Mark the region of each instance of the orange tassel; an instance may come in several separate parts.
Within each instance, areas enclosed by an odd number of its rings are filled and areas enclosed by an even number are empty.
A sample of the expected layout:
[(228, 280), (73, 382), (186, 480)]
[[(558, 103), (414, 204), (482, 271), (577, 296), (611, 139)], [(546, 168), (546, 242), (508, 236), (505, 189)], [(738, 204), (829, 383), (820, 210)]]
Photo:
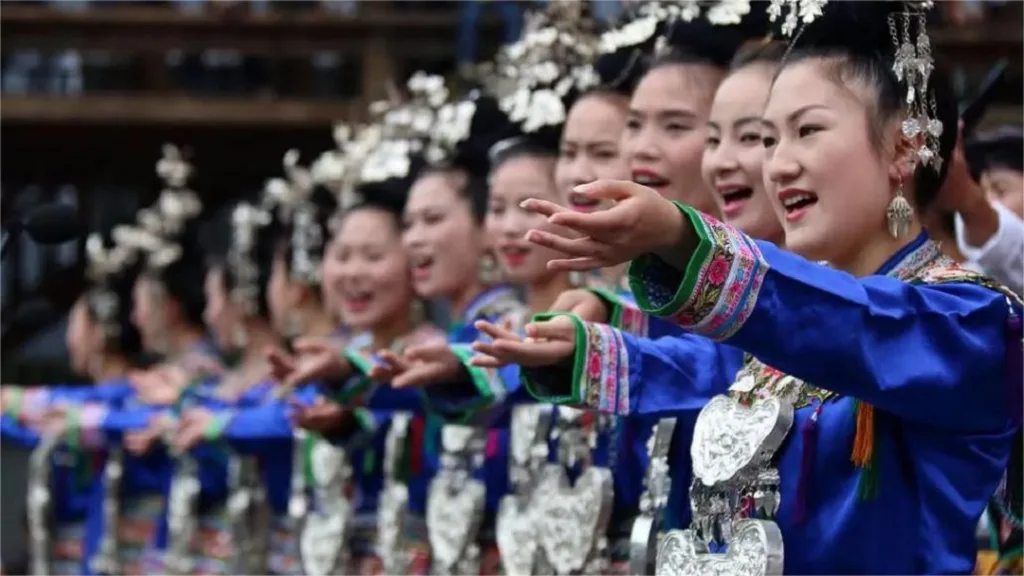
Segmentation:
[(851, 459), (855, 466), (862, 468), (870, 468), (873, 459), (874, 437), (874, 422), (873, 407), (858, 400), (856, 415), (856, 428)]

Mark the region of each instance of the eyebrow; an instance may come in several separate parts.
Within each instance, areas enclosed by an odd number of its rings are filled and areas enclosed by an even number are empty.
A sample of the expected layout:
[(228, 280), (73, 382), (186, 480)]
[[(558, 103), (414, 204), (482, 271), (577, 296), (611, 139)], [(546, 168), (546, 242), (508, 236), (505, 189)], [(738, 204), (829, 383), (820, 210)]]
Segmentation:
[(692, 111), (685, 109), (679, 109), (657, 110), (652, 113), (648, 113), (631, 108), (628, 113), (631, 116), (639, 116), (643, 117), (648, 116), (653, 116), (665, 119), (678, 118), (693, 119), (697, 119), (698, 115)]
[[(826, 109), (827, 107), (821, 104), (811, 104), (799, 108), (786, 116), (786, 124), (792, 124), (798, 120), (802, 115), (814, 109)], [(776, 125), (768, 119), (762, 118), (761, 121), (764, 126), (773, 129), (777, 129)]]
[[(747, 117), (743, 117), (736, 120), (731, 124), (735, 127), (739, 127), (751, 123), (760, 123), (764, 119), (759, 116), (749, 116)], [(720, 130), (720, 127), (718, 123), (713, 121), (708, 121), (708, 127), (718, 130)]]

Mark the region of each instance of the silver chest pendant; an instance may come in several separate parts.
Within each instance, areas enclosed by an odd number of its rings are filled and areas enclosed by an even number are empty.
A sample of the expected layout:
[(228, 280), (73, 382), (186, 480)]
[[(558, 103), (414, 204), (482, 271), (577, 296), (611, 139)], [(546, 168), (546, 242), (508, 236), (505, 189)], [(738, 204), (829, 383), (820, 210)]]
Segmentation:
[(513, 407), (510, 427), (509, 458), (509, 476), (512, 492), (501, 498), (495, 522), (495, 531), (503, 572), (509, 576), (534, 574), (537, 567), (539, 544), (535, 498), (537, 494), (535, 490), (539, 470), (548, 459), (548, 435), (551, 425), (553, 406), (532, 404)]
[(190, 454), (182, 454), (176, 458), (168, 502), (168, 546), (164, 557), (165, 569), (169, 574), (186, 575), (192, 573), (193, 565), (190, 549), (198, 524), (196, 515), (200, 486), (198, 475), (198, 463)]
[(384, 467), (384, 484), (378, 499), (377, 524), (377, 553), (382, 562), (384, 574), (405, 574), (408, 570), (409, 557), (407, 551), (407, 543), (404, 538), (408, 507), (409, 496), (408, 487), (400, 476), (400, 467), (404, 450), (408, 439), (412, 417), (409, 413), (400, 412), (394, 414), (385, 440)]
[(265, 492), (257, 461), (254, 457), (244, 457), (233, 453), (229, 458), (229, 482), (228, 513), (231, 525), (232, 537), (236, 552), (234, 563), (237, 571), (245, 573), (266, 573), (267, 545), (268, 533), (266, 529), (269, 519), (266, 504)]
[[(298, 524), (300, 564), (304, 573), (310, 576), (325, 576), (344, 572), (348, 562), (347, 538), (351, 523), (352, 505), (348, 495), (352, 476), (352, 471), (345, 450), (318, 437), (308, 440), (306, 431), (297, 431), (297, 457), (302, 462), (297, 473), (304, 476), (305, 456), (305, 442), (312, 442), (310, 453), (313, 486), (309, 487), (312, 491), (316, 505), (310, 509), (306, 506), (301, 510), (296, 509), (294, 496), (290, 504), (291, 512)], [(298, 517), (297, 512), (306, 512)]]
[(669, 467), (669, 454), (674, 433), (677, 423), (677, 418), (662, 418), (655, 425), (647, 446), (650, 463), (644, 479), (645, 490), (640, 499), (640, 513), (634, 521), (630, 537), (629, 574), (638, 575), (652, 574), (655, 570), (658, 540), (662, 527), (662, 514), (667, 504), (671, 488), (671, 479)]
[(483, 482), (472, 477), (472, 472), (483, 464), (485, 443), (483, 430), (474, 427), (448, 424), (442, 428), (442, 444), (441, 467), (429, 486), (426, 507), (426, 520), (432, 556), (432, 572), (439, 575), (462, 574), (478, 574), (480, 567), (480, 552), (477, 542), (478, 533), (483, 520), (485, 506), (486, 486)]
[[(690, 492), (693, 523), (689, 529), (671, 531), (660, 541), (655, 574), (667, 576), (687, 574), (727, 574), (741, 576), (781, 575), (784, 564), (784, 549), (781, 532), (773, 520), (780, 506), (778, 472), (771, 462), (794, 423), (794, 404), (783, 397), (768, 396), (754, 401), (752, 405), (746, 406), (727, 396), (716, 396), (700, 412), (695, 426), (691, 454), (694, 476)], [(753, 387), (753, 376), (745, 370), (741, 372), (734, 390), (748, 393)], [(746, 518), (740, 507), (740, 501), (751, 500), (759, 519)], [(726, 544), (726, 554), (710, 553), (710, 543)]]
[(120, 522), (120, 496), (124, 456), (123, 449), (119, 447), (112, 447), (108, 452), (107, 458), (104, 469), (104, 489), (102, 509), (104, 527), (99, 546), (99, 551), (90, 561), (93, 574), (121, 574), (120, 553), (118, 545), (118, 526)]
[(32, 452), (29, 459), (27, 512), (32, 555), (31, 563), (33, 575), (41, 576), (52, 573), (50, 568), (51, 550), (50, 524), (52, 507), (52, 496), (50, 483), (51, 475), (51, 457), (63, 440), (63, 434), (55, 434), (44, 437), (40, 443)]
[[(545, 465), (541, 470), (536, 489), (537, 524), (544, 561), (555, 574), (604, 573), (608, 566), (606, 529), (611, 516), (614, 494), (613, 478), (610, 469), (592, 465), (591, 460), (598, 433), (596, 424), (584, 424), (586, 412), (566, 407), (558, 407), (558, 419), (554, 434), (558, 444), (558, 463)], [(578, 463), (583, 464), (583, 470), (574, 484), (570, 482), (566, 469)], [(604, 421), (595, 415), (591, 422)]]

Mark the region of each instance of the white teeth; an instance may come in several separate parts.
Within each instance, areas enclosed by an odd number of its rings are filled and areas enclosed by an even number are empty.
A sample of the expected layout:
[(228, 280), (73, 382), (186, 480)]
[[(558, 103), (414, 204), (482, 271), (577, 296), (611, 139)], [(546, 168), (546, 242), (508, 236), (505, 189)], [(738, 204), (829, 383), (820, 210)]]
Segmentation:
[(783, 200), (783, 205), (788, 208), (796, 205), (802, 202), (810, 202), (815, 200), (815, 196), (808, 194), (800, 194), (796, 195), (790, 196)]
[(643, 185), (658, 185), (662, 184), (666, 181), (660, 178), (644, 175), (634, 177), (634, 182)]

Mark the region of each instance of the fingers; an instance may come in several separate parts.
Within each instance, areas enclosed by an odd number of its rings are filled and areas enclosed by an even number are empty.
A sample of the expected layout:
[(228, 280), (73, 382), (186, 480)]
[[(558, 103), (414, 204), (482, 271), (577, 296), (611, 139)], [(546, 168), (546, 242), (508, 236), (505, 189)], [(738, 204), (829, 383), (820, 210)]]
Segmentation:
[(571, 271), (588, 272), (611, 266), (619, 263), (617, 262), (610, 262), (598, 258), (588, 257), (565, 259), (557, 259), (548, 261), (547, 266), (548, 270), (561, 271)]
[(403, 359), (393, 352), (389, 350), (384, 349), (377, 352), (377, 356), (389, 366), (385, 367), (391, 370), (389, 371), (396, 373), (404, 371), (408, 369), (408, 363)]
[(557, 340), (575, 343), (576, 329), (575, 323), (570, 319), (564, 316), (560, 316), (547, 321), (529, 323), (525, 328), (526, 332), (531, 338), (547, 340)]
[(447, 342), (442, 342), (438, 341), (409, 347), (403, 355), (406, 362), (411, 361), (424, 361), (435, 360), (446, 353), (451, 355)]
[(446, 366), (436, 363), (430, 363), (428, 364), (419, 364), (398, 375), (393, 380), (391, 385), (395, 388), (419, 388), (443, 382), (448, 377)]
[(526, 210), (540, 214), (544, 216), (549, 217), (557, 213), (568, 210), (568, 209), (552, 202), (540, 199), (532, 198), (521, 202), (519, 206)]
[(497, 358), (505, 359), (523, 366), (544, 366), (558, 364), (571, 355), (573, 351), (572, 346), (564, 342), (547, 342), (535, 341), (523, 342), (503, 340), (494, 343)]
[(548, 231), (533, 229), (526, 234), (525, 239), (532, 243), (549, 248), (570, 256), (579, 257), (597, 257), (604, 253), (607, 249), (605, 245), (589, 237), (577, 238), (568, 238)]
[(503, 367), (507, 365), (507, 363), (500, 359), (484, 354), (478, 354), (469, 360), (471, 365), (482, 368), (489, 368), (494, 369)]
[(473, 324), (477, 329), (492, 337), (494, 339), (513, 339), (517, 340), (521, 338), (512, 332), (499, 327), (489, 322), (483, 320), (479, 320)]
[(297, 354), (314, 354), (322, 351), (330, 345), (322, 339), (318, 338), (298, 338), (293, 344), (293, 348)]
[(631, 225), (629, 212), (617, 206), (605, 210), (589, 213), (570, 211), (562, 212), (549, 217), (548, 221), (552, 224), (561, 226), (575, 230), (593, 238), (613, 238)]
[(576, 193), (594, 199), (620, 201), (635, 195), (638, 193), (642, 186), (631, 181), (602, 179), (586, 184), (576, 186), (572, 191)]

